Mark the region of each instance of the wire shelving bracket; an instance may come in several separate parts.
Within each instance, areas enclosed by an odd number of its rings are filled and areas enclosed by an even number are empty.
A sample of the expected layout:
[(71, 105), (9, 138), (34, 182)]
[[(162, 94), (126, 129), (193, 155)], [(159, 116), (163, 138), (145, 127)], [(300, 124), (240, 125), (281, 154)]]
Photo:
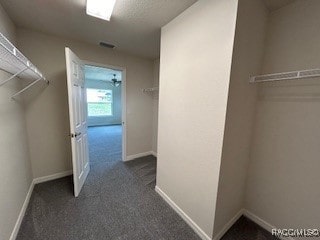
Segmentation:
[(49, 83), (38, 69), (18, 50), (1, 32), (0, 35), (0, 69), (7, 72), (13, 75), (4, 80), (0, 81), (0, 86), (1, 86), (8, 82), (17, 77), (23, 79), (33, 80), (32, 82), (21, 90), (16, 93), (12, 96), (13, 98), (17, 96), (22, 93), (41, 80), (45, 81), (48, 85)]

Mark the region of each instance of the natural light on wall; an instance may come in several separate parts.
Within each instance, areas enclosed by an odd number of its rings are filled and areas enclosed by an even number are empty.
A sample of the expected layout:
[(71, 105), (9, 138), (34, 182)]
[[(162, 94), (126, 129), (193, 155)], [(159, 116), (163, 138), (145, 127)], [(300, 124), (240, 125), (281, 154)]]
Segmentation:
[(86, 13), (89, 15), (99, 18), (109, 21), (110, 21), (111, 16), (116, 0), (87, 0)]

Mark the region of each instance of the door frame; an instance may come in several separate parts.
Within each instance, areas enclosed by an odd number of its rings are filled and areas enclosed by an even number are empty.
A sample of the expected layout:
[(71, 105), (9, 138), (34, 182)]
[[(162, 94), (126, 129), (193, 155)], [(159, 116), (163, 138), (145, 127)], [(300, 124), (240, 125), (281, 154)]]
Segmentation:
[(115, 70), (120, 71), (122, 72), (121, 93), (121, 107), (122, 112), (121, 116), (122, 120), (122, 161), (126, 161), (127, 155), (126, 151), (127, 149), (127, 127), (126, 104), (127, 106), (126, 97), (126, 68), (107, 64), (103, 64), (85, 60), (83, 60), (84, 65), (86, 65), (98, 67), (107, 68)]

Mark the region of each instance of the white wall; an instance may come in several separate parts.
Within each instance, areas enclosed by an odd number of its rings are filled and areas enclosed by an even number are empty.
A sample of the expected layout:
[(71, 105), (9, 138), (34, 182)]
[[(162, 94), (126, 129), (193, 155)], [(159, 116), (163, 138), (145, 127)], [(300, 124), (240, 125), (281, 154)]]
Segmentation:
[(262, 0), (239, 0), (239, 4), (236, 31), (235, 44), (234, 48), (228, 102), (226, 123), (220, 172), (219, 185), (215, 219), (214, 235), (222, 230), (223, 226), (229, 222), (244, 206), (245, 193), (247, 170), (250, 156), (252, 132), (254, 123), (254, 118), (257, 90), (257, 85), (249, 84), (249, 76), (260, 74), (261, 72), (267, 26), (268, 15), (268, 11)]
[[(320, 114), (320, 100), (312, 96), (320, 96), (320, 78), (312, 80), (294, 81), (266, 84), (260, 84), (255, 123), (250, 166), (247, 184), (246, 208), (268, 222), (280, 228), (319, 228), (320, 216), (320, 210), (318, 206), (320, 201), (320, 178), (319, 174), (320, 164), (319, 158), (320, 154), (319, 142), (320, 136), (319, 120)], [(263, 69), (263, 73), (268, 73), (307, 69), (319, 68), (320, 56), (320, 37), (319, 24), (320, 0), (299, 0), (294, 3), (271, 13), (269, 22), (267, 39), (266, 52)]]
[(152, 97), (142, 93), (141, 88), (147, 88), (152, 86), (153, 76), (153, 61), (136, 57), (112, 50), (93, 45), (22, 29), (18, 29), (18, 39), (20, 47), (31, 60), (40, 68), (51, 84), (44, 90), (37, 94), (36, 87), (31, 91), (29, 91), (29, 95), (37, 95), (37, 97), (28, 96), (29, 99), (26, 110), (26, 118), (29, 135), (30, 151), (32, 162), (34, 177), (44, 176), (64, 171), (71, 169), (71, 157), (69, 133), (69, 126), (67, 96), (65, 59), (64, 50), (65, 46), (70, 47), (80, 58), (88, 61), (117, 66), (126, 67), (127, 73), (127, 155), (131, 155), (151, 151), (152, 147)]
[(160, 72), (159, 120), (158, 145), (157, 187), (163, 191), (209, 238), (212, 237), (216, 202), (219, 172), (221, 157), (227, 101), (237, 10), (237, 0), (204, 0), (196, 3), (168, 24), (162, 28), (161, 45)]
[(90, 79), (86, 79), (85, 86), (86, 84), (86, 88), (103, 89), (112, 90), (113, 98), (113, 103), (112, 116), (100, 116), (98, 117), (88, 116), (88, 126), (94, 126), (111, 125), (122, 124), (122, 116), (121, 95), (121, 86), (116, 87), (111, 84), (110, 82), (95, 80)]
[[(15, 101), (11, 100), (11, 95), (16, 92), (21, 88), (21, 80), (16, 79), (0, 87), (0, 130), (1, 134), (0, 141), (0, 219), (0, 239), (9, 239), (10, 236), (16, 222), (30, 185), (32, 180), (32, 175), (29, 157), (24, 111), (23, 101)], [(15, 42), (15, 27), (0, 5), (0, 32), (2, 33), (13, 42)], [(11, 75), (0, 70), (0, 81), (2, 81), (11, 76)]]
[[(159, 98), (159, 92), (157, 91), (155, 91), (152, 96), (153, 98), (153, 132), (152, 151), (155, 153), (157, 153), (157, 147), (158, 129), (158, 124)], [(160, 59), (158, 59), (154, 61), (154, 74), (153, 87), (159, 87), (159, 75)]]

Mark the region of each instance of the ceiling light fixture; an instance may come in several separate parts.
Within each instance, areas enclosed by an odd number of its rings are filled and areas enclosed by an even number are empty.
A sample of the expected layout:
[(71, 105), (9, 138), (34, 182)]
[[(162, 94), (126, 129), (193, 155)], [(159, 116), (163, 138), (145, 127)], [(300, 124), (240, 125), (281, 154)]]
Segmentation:
[(116, 0), (87, 0), (86, 11), (87, 14), (95, 17), (100, 18), (105, 20), (110, 21), (111, 16)]

